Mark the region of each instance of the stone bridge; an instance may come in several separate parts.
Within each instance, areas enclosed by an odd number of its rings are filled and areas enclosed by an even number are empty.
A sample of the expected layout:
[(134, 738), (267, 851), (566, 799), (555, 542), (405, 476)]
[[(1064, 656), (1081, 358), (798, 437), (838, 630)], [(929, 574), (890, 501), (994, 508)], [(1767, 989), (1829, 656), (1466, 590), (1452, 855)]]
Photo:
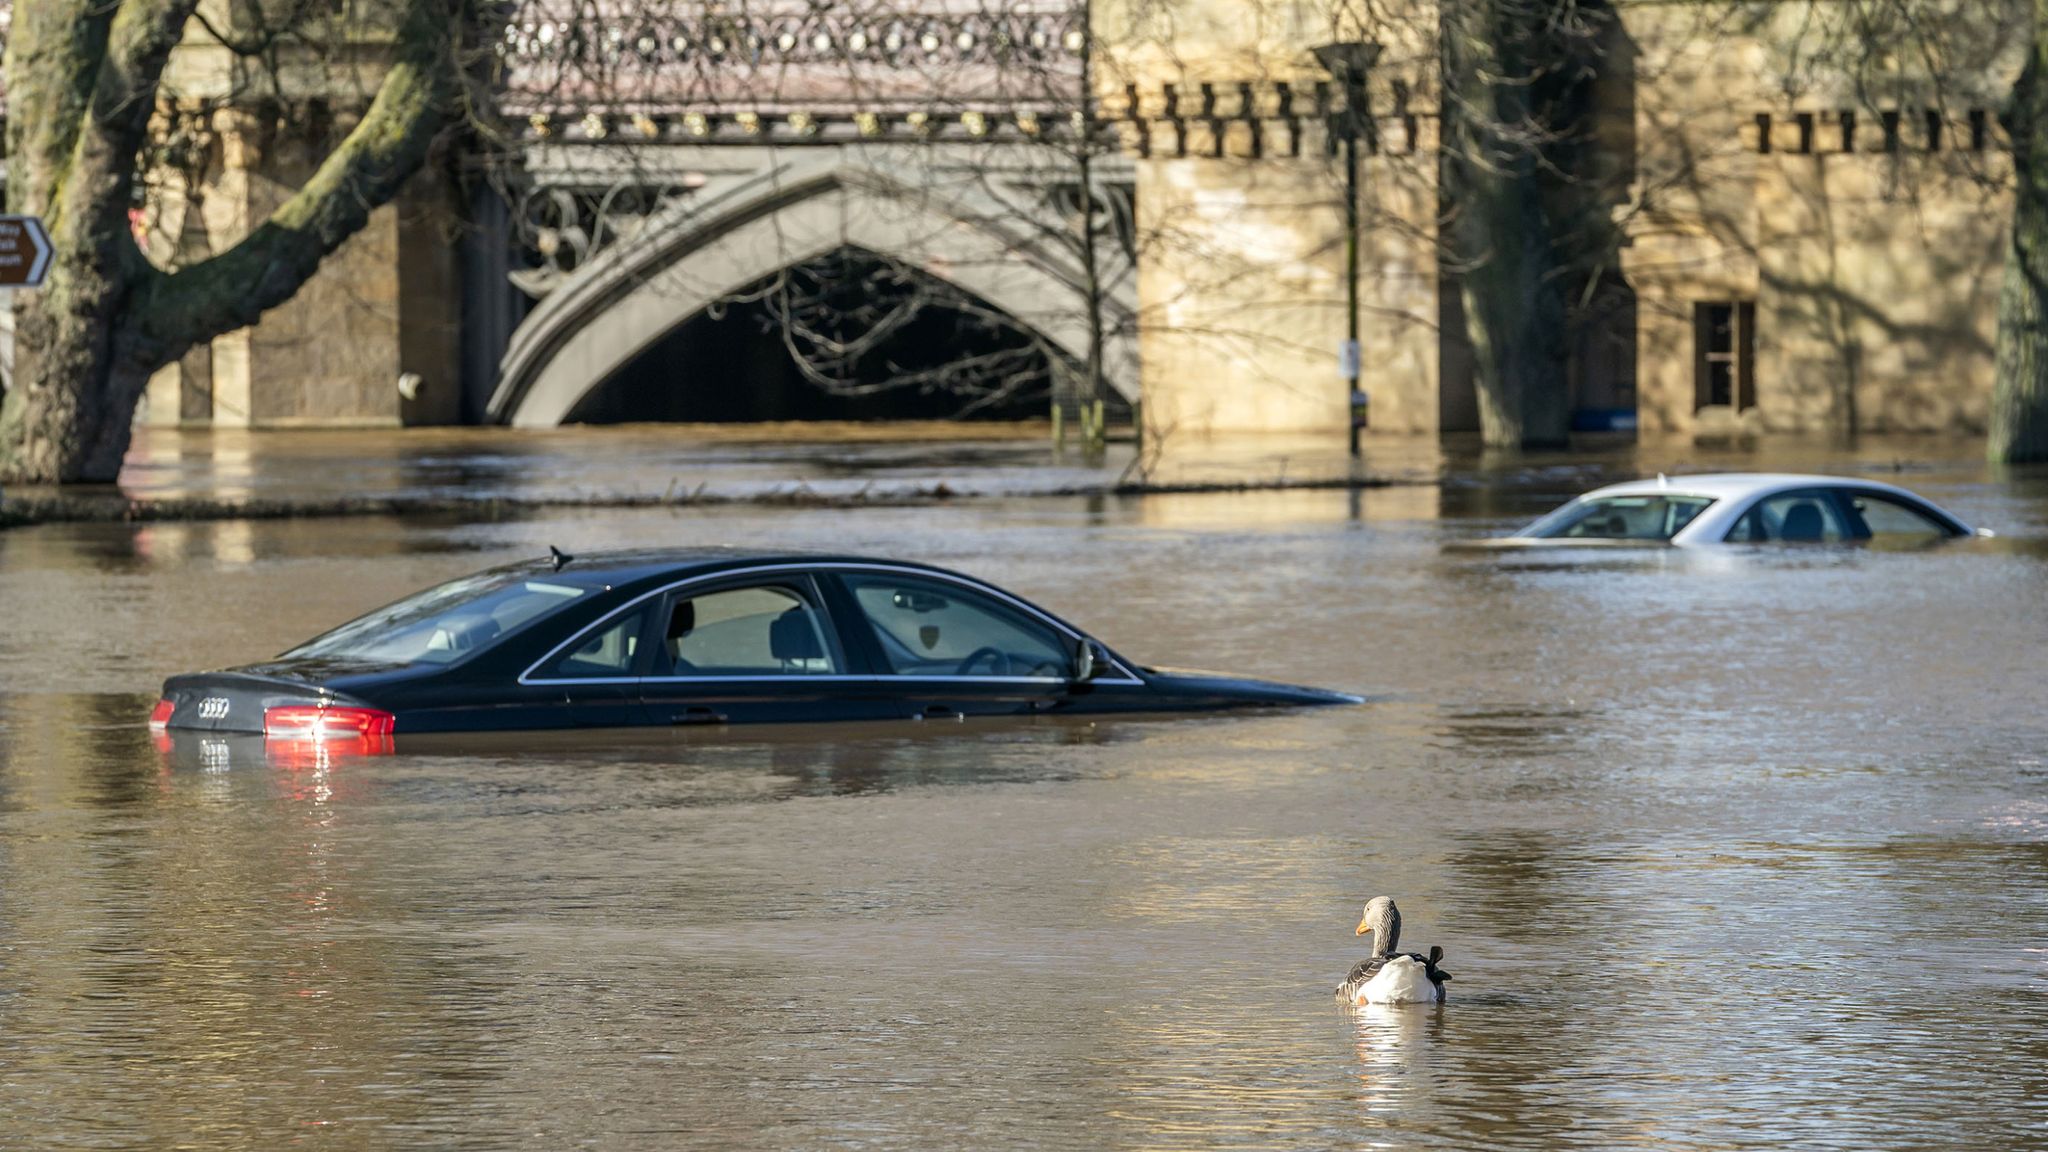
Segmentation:
[(1087, 364), (1098, 319), (1106, 383), (1127, 400), (1137, 399), (1135, 286), (1129, 239), (1129, 166), (1099, 157), (1090, 167), (1100, 232), (1093, 280), (1073, 238), (1080, 187), (1069, 152), (1038, 143), (871, 142), (552, 144), (533, 149), (523, 172), (531, 186), (510, 226), (533, 262), (508, 276), (535, 303), (510, 333), (484, 414), (493, 422), (546, 426), (562, 422), (588, 393), (667, 334), (792, 267), (849, 250), (927, 275), (1006, 318), (1043, 347), (1063, 374)]
[[(1128, 402), (1138, 396), (1131, 161), (1074, 133), (1085, 38), (1072, 6), (1008, 6), (1001, 17), (933, 4), (921, 19), (865, 18), (814, 7), (764, 15), (592, 23), (586, 12), (552, 21), (538, 2), (510, 30), (507, 113), (525, 132), (506, 241), (525, 258), (505, 274), (533, 303), (508, 334), (482, 415), (493, 423), (561, 424), (592, 391), (680, 327), (722, 308), (788, 269), (832, 255), (853, 253), (931, 280), (1005, 321), (1045, 353), (1054, 381), (1077, 382), (1098, 339), (1105, 384)], [(1085, 208), (1098, 233), (1092, 260), (1078, 240)]]

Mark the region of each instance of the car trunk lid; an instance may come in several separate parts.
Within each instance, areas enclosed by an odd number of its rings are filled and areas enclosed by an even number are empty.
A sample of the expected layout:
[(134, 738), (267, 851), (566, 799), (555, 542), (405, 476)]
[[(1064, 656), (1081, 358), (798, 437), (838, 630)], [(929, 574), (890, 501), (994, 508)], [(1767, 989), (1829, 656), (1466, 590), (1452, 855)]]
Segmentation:
[(289, 705), (351, 704), (356, 702), (325, 689), (324, 682), (306, 670), (267, 669), (262, 672), (243, 670), (214, 672), (177, 676), (166, 680), (161, 697), (172, 706), (164, 727), (223, 732), (263, 733), (265, 711), (271, 708)]

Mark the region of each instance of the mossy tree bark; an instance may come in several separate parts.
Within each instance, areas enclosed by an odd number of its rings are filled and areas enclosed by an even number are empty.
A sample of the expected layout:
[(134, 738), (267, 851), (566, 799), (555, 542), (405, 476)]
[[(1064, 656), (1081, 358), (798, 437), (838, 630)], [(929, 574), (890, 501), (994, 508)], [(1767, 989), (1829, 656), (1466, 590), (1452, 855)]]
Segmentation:
[(1444, 98), (1442, 179), (1447, 213), (1443, 243), (1458, 277), (1475, 368), (1482, 436), (1486, 446), (1515, 449), (1560, 448), (1569, 440), (1571, 393), (1567, 283), (1607, 254), (1581, 251), (1588, 241), (1605, 244), (1606, 228), (1587, 226), (1587, 213), (1605, 219), (1590, 185), (1579, 177), (1577, 159), (1589, 130), (1587, 119), (1601, 22), (1610, 18), (1603, 3), (1561, 4), (1554, 0), (1445, 0), (1441, 10)]
[(1997, 316), (1996, 374), (1989, 421), (1988, 454), (1991, 460), (2015, 463), (2048, 461), (2048, 74), (2048, 0), (2036, 0), (2035, 41), (2015, 87), (2006, 117), (2012, 139), (2016, 181), (2016, 197)]
[(393, 62), (364, 117), (301, 189), (235, 246), (206, 261), (169, 273), (152, 265), (138, 248), (127, 218), (164, 68), (199, 0), (17, 0), (7, 54), (11, 207), (43, 218), (55, 251), (44, 286), (17, 293), (16, 375), (0, 407), (0, 479), (33, 483), (113, 482), (128, 446), (133, 416), (149, 376), (199, 343), (252, 322), (265, 310), (289, 299), (329, 253), (357, 232), (424, 162), (433, 138), (452, 113), (459, 71), (453, 52), (459, 15), (433, 0), (408, 0), (398, 21)]

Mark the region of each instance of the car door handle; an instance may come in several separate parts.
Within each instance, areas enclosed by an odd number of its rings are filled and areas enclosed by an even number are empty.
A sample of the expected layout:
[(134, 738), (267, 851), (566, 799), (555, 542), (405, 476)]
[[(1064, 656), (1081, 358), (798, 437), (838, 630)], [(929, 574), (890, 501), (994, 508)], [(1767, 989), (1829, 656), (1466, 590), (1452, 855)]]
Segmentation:
[(721, 724), (727, 721), (727, 716), (708, 707), (694, 706), (686, 709), (682, 712), (671, 715), (670, 722), (677, 725), (702, 724)]
[(958, 720), (964, 720), (964, 714), (957, 709), (946, 705), (934, 704), (925, 707), (914, 715), (914, 719), (941, 719), (950, 718)]

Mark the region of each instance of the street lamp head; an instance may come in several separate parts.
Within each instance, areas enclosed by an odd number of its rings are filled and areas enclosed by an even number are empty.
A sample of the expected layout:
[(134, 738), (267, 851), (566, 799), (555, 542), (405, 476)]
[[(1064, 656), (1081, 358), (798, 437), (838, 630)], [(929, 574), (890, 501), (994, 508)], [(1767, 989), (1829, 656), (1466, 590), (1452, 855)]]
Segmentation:
[(1384, 48), (1376, 42), (1364, 41), (1330, 43), (1314, 47), (1312, 51), (1319, 64), (1340, 82), (1360, 83), (1375, 65)]

